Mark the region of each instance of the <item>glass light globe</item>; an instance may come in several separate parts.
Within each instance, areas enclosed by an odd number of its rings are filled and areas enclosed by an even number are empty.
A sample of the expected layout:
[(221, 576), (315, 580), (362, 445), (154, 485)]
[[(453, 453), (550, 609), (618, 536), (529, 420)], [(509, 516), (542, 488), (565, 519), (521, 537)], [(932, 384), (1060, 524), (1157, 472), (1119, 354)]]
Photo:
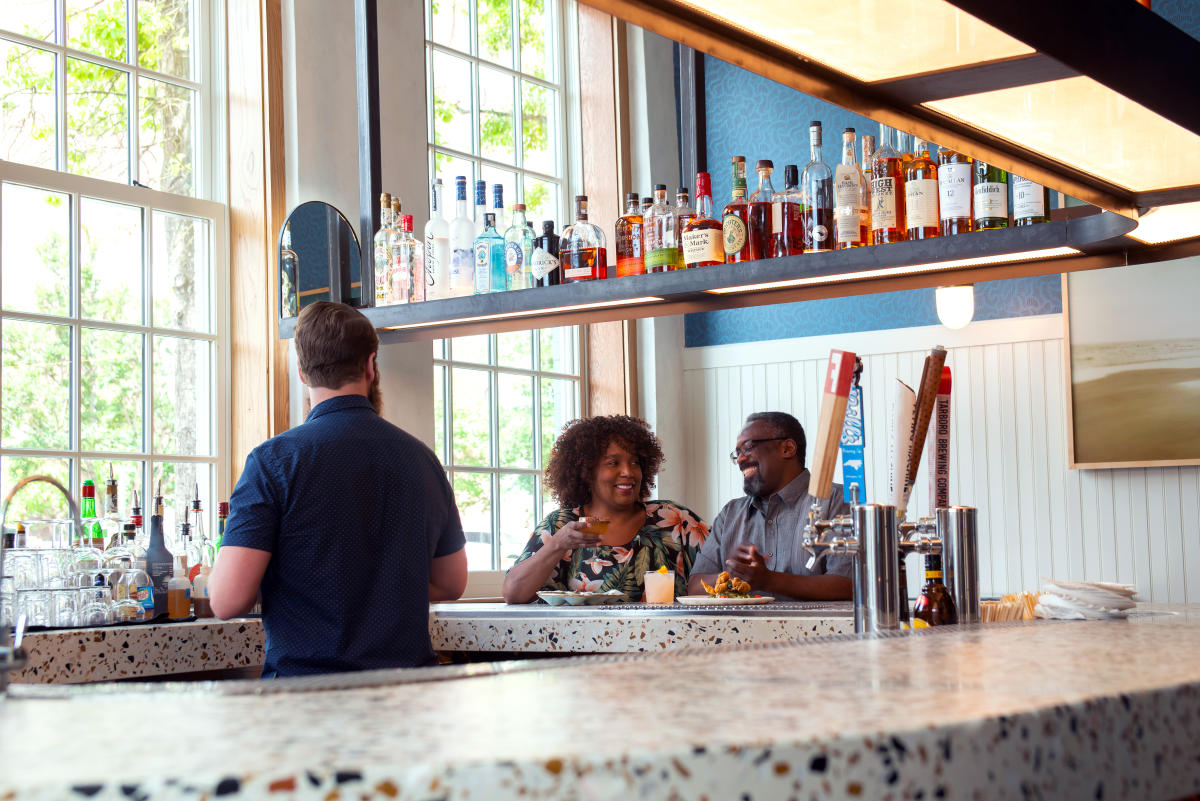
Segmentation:
[(974, 288), (971, 284), (967, 285), (938, 287), (935, 294), (937, 314), (940, 321), (945, 327), (954, 330), (961, 329), (972, 321), (974, 313)]

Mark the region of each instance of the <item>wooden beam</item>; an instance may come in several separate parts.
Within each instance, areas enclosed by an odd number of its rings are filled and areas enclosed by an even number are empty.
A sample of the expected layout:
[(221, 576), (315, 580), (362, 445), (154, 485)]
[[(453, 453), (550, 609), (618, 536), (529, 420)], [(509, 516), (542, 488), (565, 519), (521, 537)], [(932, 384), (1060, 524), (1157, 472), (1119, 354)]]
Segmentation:
[(270, 365), (270, 419), (268, 435), (275, 436), (289, 428), (288, 343), (279, 339), (278, 329), (279, 299), (280, 295), (277, 241), (286, 217), (284, 124), (282, 64), (283, 60), (281, 0), (264, 0), (263, 52), (264, 120), (265, 179), (267, 219), (265, 259), (269, 269), (268, 316), (271, 336), (275, 344)]

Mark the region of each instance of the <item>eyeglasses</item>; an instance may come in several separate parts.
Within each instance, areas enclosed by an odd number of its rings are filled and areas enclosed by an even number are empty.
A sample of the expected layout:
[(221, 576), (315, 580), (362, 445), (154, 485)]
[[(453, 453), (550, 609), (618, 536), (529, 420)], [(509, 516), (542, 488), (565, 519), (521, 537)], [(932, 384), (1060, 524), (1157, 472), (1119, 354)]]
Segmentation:
[(790, 437), (775, 437), (771, 438), (753, 439), (746, 441), (743, 445), (736, 447), (729, 455), (731, 462), (735, 464), (741, 456), (747, 456), (756, 449), (758, 445), (765, 442), (780, 441), (790, 439)]

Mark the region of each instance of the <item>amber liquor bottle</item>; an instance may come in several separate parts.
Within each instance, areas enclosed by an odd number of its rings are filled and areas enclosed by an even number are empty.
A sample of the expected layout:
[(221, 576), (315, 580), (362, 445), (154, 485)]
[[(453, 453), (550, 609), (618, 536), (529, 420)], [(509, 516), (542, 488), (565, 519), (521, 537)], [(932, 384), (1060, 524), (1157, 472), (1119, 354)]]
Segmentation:
[(971, 158), (959, 152), (943, 147), (938, 154), (938, 169), (940, 232), (942, 236), (971, 232), (973, 228), (972, 209), (973, 183), (973, 164)]
[(724, 207), (722, 215), (722, 230), (723, 246), (727, 263), (741, 262), (751, 259), (748, 232), (749, 207), (746, 198), (745, 156), (733, 156), (732, 161), (732, 200)]
[(870, 200), (867, 180), (856, 161), (855, 146), (855, 128), (845, 128), (842, 135), (842, 159), (835, 169), (834, 177), (836, 233), (836, 248), (843, 249), (864, 246), (869, 242), (869, 221), (865, 212)]
[(957, 624), (957, 613), (953, 599), (943, 581), (942, 559), (940, 554), (928, 554), (925, 558), (925, 584), (916, 601), (913, 611), (914, 622), (919, 620), (930, 626)]
[(626, 213), (619, 217), (615, 225), (616, 273), (619, 277), (645, 274), (643, 251), (643, 218), (637, 193), (626, 193)]
[(564, 282), (605, 279), (607, 275), (606, 243), (603, 231), (597, 226), (588, 221), (588, 199), (586, 195), (580, 195), (575, 197), (576, 215), (575, 222), (564, 230), (560, 238), (560, 259)]
[(905, 241), (907, 232), (904, 214), (904, 176), (901, 156), (892, 145), (892, 128), (881, 124), (879, 146), (872, 156), (871, 208), (872, 220), (872, 245)]
[(872, 198), (871, 189), (873, 174), (873, 166), (872, 161), (874, 152), (876, 148), (876, 137), (869, 134), (864, 134), (861, 139), (862, 155), (861, 164), (865, 182), (864, 203), (862, 213), (866, 234), (864, 241), (867, 245), (874, 244), (871, 217)]
[(699, 172), (696, 178), (696, 214), (683, 225), (681, 235), (683, 258), (685, 268), (712, 266), (726, 263), (722, 239), (722, 223), (712, 218), (711, 178), (707, 172)]
[(905, 213), (908, 240), (915, 240), (933, 238), (940, 235), (938, 204), (939, 187), (938, 182), (938, 167), (930, 157), (928, 143), (918, 138), (914, 146), (914, 156), (905, 169)]
[(779, 257), (802, 254), (804, 249), (804, 211), (803, 194), (800, 187), (800, 174), (798, 165), (789, 164), (784, 167), (784, 189), (774, 194), (772, 211), (773, 221), (772, 257)]
[(759, 160), (756, 164), (756, 171), (759, 177), (759, 188), (750, 196), (749, 205), (748, 236), (749, 244), (749, 259), (754, 260), (771, 258), (773, 254), (772, 242), (773, 226), (772, 200), (776, 193), (772, 185), (773, 162), (769, 160)]

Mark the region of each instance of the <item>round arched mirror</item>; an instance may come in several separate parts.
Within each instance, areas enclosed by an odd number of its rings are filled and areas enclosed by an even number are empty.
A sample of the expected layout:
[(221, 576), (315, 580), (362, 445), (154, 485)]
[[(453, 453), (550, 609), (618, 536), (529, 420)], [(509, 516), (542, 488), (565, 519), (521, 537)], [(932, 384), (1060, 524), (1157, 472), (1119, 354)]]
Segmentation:
[(349, 221), (334, 207), (321, 201), (308, 201), (296, 207), (288, 216), (280, 233), (278, 248), (278, 268), (280, 272), (280, 317), (295, 317), (305, 305), (316, 301), (332, 299), (331, 288), (341, 283), (341, 301), (354, 306), (360, 305), (361, 291), (360, 273), (361, 269), (359, 242)]

